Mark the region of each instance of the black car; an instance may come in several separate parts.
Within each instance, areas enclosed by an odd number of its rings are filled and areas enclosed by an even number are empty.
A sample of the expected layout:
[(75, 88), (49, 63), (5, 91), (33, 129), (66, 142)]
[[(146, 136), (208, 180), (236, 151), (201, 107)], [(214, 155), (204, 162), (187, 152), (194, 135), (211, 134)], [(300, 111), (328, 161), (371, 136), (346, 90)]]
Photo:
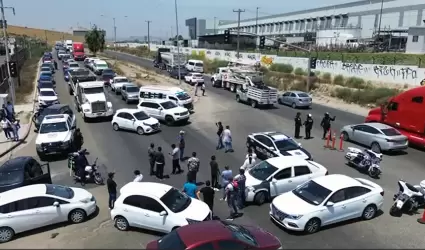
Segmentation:
[(313, 160), (311, 154), (301, 146), (301, 144), (297, 142), (289, 136), (279, 132), (259, 132), (248, 135), (247, 140), (247, 147), (253, 149), (257, 155), (257, 157), (264, 160), (269, 158), (283, 156), (298, 156), (306, 160)]
[(34, 131), (38, 131), (43, 120), (46, 115), (66, 114), (73, 116), (74, 114), (70, 107), (68, 105), (64, 104), (56, 104), (40, 109), (33, 117), (33, 122), (35, 127)]
[(4, 163), (0, 168), (0, 192), (4, 192), (12, 189), (24, 186), (36, 184), (52, 184), (52, 182), (49, 163), (43, 164), (42, 165), (38, 162), (32, 157), (28, 156), (20, 156), (9, 160)]
[[(173, 69), (169, 71), (170, 78), (171, 77), (177, 79), (179, 78), (178, 75), (179, 77), (179, 69), (177, 68), (173, 68)], [(184, 75), (185, 77), (188, 73), (187, 69), (182, 67), (181, 69), (180, 67), (180, 77), (181, 79), (185, 80), (184, 79)]]

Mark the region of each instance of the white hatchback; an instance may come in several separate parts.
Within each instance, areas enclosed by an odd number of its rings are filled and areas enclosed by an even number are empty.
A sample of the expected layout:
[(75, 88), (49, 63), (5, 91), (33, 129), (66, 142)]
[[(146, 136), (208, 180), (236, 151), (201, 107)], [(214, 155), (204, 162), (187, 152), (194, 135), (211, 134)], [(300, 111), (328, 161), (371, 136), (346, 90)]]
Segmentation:
[(212, 219), (212, 214), (207, 204), (197, 199), (193, 199), (174, 187), (162, 183), (144, 182), (130, 182), (120, 189), (120, 195), (116, 201), (114, 207), (111, 211), (111, 217), (114, 222), (116, 228), (121, 231), (125, 231), (132, 227), (142, 228), (159, 232), (168, 233), (175, 229), (189, 224), (196, 223)]
[(185, 80), (185, 82), (190, 83), (188, 84), (195, 85), (197, 83), (204, 83), (204, 76), (200, 73), (188, 73), (188, 74), (184, 76)]
[(140, 135), (152, 133), (160, 130), (160, 124), (158, 120), (148, 115), (144, 112), (138, 109), (120, 109), (116, 111), (111, 122), (113, 128), (116, 132), (121, 129), (123, 130), (136, 131)]
[(56, 185), (52, 184), (36, 184), (13, 189), (0, 194), (0, 243), (8, 242), (13, 239), (14, 235), (23, 232), (50, 225), (68, 221), (72, 223), (81, 223), (90, 215), (94, 213), (97, 209), (96, 201), (93, 195), (89, 192), (83, 189)]
[(269, 215), (274, 221), (288, 230), (299, 231), (303, 231), (310, 234), (319, 231), (320, 227), (340, 222), (357, 218), (361, 218), (367, 220), (374, 218), (382, 207), (384, 200), (384, 191), (380, 186), (368, 180), (360, 178), (354, 178), (343, 175), (336, 174), (319, 177), (301, 185), (292, 191), (283, 194), (275, 198), (270, 206), (270, 210)]

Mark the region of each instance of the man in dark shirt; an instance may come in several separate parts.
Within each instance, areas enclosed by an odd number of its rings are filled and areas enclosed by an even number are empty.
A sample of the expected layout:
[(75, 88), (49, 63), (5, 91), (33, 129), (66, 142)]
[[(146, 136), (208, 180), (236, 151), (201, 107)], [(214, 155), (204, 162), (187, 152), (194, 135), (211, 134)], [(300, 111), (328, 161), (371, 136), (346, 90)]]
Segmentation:
[(184, 137), (185, 132), (183, 130), (179, 132), (178, 142), (180, 154), (180, 161), (184, 161), (185, 160), (184, 156), (185, 146), (185, 135)]
[(113, 209), (114, 208), (114, 204), (116, 200), (117, 196), (117, 190), (116, 192), (117, 185), (115, 181), (113, 180), (114, 176), (114, 174), (114, 173), (112, 172), (108, 173), (107, 186), (107, 187), (109, 195), (109, 205), (108, 203), (109, 209)]
[(201, 200), (200, 197), (201, 192), (203, 195), (203, 200), (209, 207), (212, 212), (213, 210), (213, 205), (214, 201), (215, 193), (214, 189), (211, 187), (211, 183), (208, 179), (206, 182), (206, 186), (202, 188), (197, 192), (197, 196), (199, 200)]
[(218, 139), (218, 143), (216, 149), (218, 150), (223, 148), (224, 146), (222, 140), (222, 134), (224, 129), (222, 124), (221, 122), (217, 122), (216, 125), (218, 128), (217, 133)]
[(165, 162), (165, 158), (163, 153), (162, 152), (162, 148), (160, 147), (158, 147), (157, 150), (155, 157), (156, 171), (156, 177), (161, 180), (163, 179), (163, 175)]
[(150, 147), (148, 150), (148, 154), (150, 167), (150, 174), (151, 176), (155, 175), (155, 170), (154, 172), (155, 164), (155, 157), (156, 153), (154, 148), (154, 144), (152, 143), (151, 142)]
[(218, 163), (216, 161), (216, 156), (212, 155), (214, 156), (211, 156), (210, 166), (211, 170), (211, 183), (213, 188), (218, 188), (218, 177), (220, 173)]

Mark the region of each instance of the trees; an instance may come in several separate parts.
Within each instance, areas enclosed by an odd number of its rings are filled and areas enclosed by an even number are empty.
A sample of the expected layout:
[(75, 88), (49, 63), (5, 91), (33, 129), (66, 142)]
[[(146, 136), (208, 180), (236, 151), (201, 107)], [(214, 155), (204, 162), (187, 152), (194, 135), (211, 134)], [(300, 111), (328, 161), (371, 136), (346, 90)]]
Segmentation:
[(95, 24), (87, 34), (86, 32), (85, 39), (86, 43), (90, 51), (91, 51), (95, 56), (98, 51), (102, 52), (105, 48), (105, 33), (104, 31), (99, 29)]
[[(169, 41), (175, 41), (177, 37), (177, 34), (176, 36), (169, 38)], [(179, 41), (184, 40), (184, 39), (181, 34), (180, 36), (179, 34), (178, 39)]]

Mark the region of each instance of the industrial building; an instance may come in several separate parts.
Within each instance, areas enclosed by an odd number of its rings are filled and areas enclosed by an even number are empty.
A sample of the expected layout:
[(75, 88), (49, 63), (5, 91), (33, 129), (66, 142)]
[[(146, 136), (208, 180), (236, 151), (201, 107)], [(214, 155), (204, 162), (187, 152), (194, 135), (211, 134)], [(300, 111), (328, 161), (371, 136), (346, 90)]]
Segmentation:
[[(365, 41), (369, 39), (376, 38), (377, 34), (381, 36), (386, 35), (393, 38), (396, 37), (407, 39), (407, 34), (409, 27), (414, 27), (425, 26), (425, 2), (422, 0), (363, 0), (354, 2), (293, 12), (282, 14), (246, 19), (242, 19), (240, 23), (240, 31), (245, 32), (254, 33), (270, 37), (283, 38), (288, 42), (304, 42), (314, 38), (315, 43), (324, 45), (329, 44), (351, 44)], [(222, 22), (217, 25), (218, 34), (229, 28), (232, 32), (236, 33), (238, 25), (237, 21)]]

